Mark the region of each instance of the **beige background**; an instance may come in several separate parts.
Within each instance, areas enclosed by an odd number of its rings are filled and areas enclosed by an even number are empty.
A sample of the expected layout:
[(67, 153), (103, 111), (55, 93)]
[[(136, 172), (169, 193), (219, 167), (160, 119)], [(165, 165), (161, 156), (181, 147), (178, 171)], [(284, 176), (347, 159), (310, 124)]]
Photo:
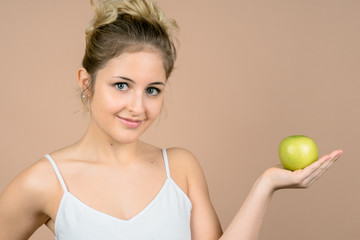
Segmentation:
[[(143, 139), (162, 147), (179, 146), (187, 148), (195, 153), (202, 165), (207, 177), (213, 203), (224, 228), (228, 225), (255, 180), (266, 168), (278, 163), (277, 148), (282, 138), (294, 134), (307, 134), (318, 142), (321, 155), (341, 147), (345, 155), (309, 190), (286, 190), (276, 193), (265, 220), (260, 239), (273, 240), (284, 239), (301, 240), (305, 239), (350, 240), (360, 239), (359, 225), (360, 219), (359, 141), (360, 129), (359, 90), (360, 64), (360, 0), (294, 0), (252, 1), (230, 0), (225, 1), (205, 0), (157, 0), (168, 16), (176, 19), (181, 27), (179, 57), (166, 96), (166, 112), (156, 124), (144, 135)], [(0, 135), (0, 192), (21, 171), (46, 153), (75, 141), (81, 137), (87, 125), (87, 118), (81, 113), (76, 113), (80, 108), (76, 82), (76, 70), (80, 65), (84, 48), (84, 30), (93, 13), (88, 1), (64, 0), (60, 1), (42, 0), (2, 0), (0, 4), (1, 37), (0, 41), (1, 65), (0, 110), (1, 114)], [(40, 228), (31, 239), (52, 239), (50, 232), (45, 228)]]

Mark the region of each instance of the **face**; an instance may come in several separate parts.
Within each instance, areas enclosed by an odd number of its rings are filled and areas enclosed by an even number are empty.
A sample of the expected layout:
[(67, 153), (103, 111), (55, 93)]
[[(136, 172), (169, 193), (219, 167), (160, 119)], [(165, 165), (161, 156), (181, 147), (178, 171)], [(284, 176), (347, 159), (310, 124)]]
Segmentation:
[(159, 114), (161, 110), (163, 99), (163, 92), (166, 81), (166, 77), (162, 59), (157, 52), (147, 52), (124, 53), (108, 62), (104, 68), (100, 69), (97, 73), (94, 89), (94, 93), (90, 103), (91, 120), (101, 132), (118, 142), (125, 143), (136, 141), (141, 134), (150, 126)]

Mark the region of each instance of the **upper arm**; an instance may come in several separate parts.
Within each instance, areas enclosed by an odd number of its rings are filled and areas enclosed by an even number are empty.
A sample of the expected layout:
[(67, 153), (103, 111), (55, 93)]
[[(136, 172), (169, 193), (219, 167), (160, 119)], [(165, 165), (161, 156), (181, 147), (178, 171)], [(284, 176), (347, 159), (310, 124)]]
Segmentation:
[(210, 240), (219, 239), (222, 234), (221, 226), (213, 206), (210, 200), (208, 188), (204, 174), (200, 165), (195, 156), (190, 152), (186, 150), (177, 148), (169, 150), (174, 152), (171, 154), (180, 161), (184, 172), (186, 172), (187, 182), (187, 187), (188, 195), (190, 199), (192, 204), (191, 219), (191, 234), (193, 240)]
[(46, 194), (44, 194), (49, 183), (43, 179), (48, 167), (44, 161), (39, 161), (21, 173), (9, 184), (0, 196), (0, 239), (14, 240), (21, 239), (28, 239), (36, 229), (40, 227), (49, 218), (44, 212), (46, 201)]

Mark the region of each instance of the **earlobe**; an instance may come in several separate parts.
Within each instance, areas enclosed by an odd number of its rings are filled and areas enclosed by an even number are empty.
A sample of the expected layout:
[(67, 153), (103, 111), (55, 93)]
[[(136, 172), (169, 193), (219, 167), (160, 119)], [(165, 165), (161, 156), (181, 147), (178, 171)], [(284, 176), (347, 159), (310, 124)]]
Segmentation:
[(85, 111), (89, 111), (89, 102), (91, 93), (90, 92), (91, 77), (89, 73), (84, 68), (80, 68), (78, 71), (77, 75), (78, 79), (78, 83), (81, 90), (81, 100), (85, 108)]

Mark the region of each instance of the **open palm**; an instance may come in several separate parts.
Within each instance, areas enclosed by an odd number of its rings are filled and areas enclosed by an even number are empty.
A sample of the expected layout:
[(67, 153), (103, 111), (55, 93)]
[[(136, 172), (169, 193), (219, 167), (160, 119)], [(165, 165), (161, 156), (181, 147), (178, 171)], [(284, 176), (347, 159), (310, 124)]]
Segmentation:
[(294, 171), (286, 170), (280, 165), (270, 168), (265, 171), (264, 175), (269, 178), (270, 182), (275, 190), (277, 189), (290, 188), (307, 188), (325, 172), (341, 155), (343, 153), (342, 150), (336, 150), (327, 155), (322, 156), (319, 160), (310, 165), (303, 169)]

